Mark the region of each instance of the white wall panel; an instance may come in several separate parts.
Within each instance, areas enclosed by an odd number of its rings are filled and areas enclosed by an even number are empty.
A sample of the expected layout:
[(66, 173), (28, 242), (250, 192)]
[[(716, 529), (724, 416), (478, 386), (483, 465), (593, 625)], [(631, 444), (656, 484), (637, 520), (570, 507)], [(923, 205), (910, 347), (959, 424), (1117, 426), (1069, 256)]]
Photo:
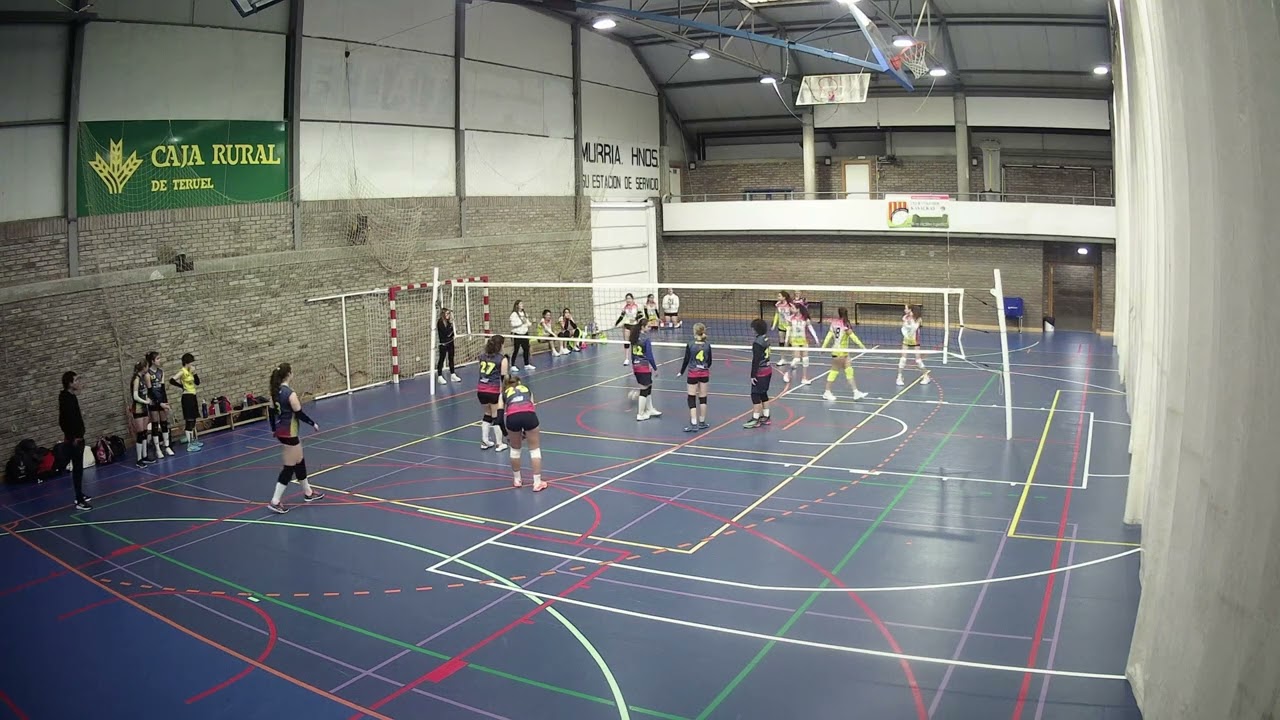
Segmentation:
[[(11, 171), (0, 172), (0, 222), (58, 216), (64, 212), (63, 180), (65, 148), (64, 132), (61, 125), (0, 128), (0, 167)], [(22, 172), (12, 172), (16, 168)]]
[(572, 73), (571, 34), (569, 24), (516, 5), (492, 2), (485, 4), (473, 4), (468, 7), (466, 18), (466, 58), (569, 77)]
[[(867, 103), (815, 106), (815, 127), (822, 128), (855, 127), (887, 127), (954, 126), (954, 100), (950, 97), (915, 97), (902, 97), (869, 98)], [(971, 126), (975, 124), (971, 114), (968, 120)]]
[(1110, 104), (1105, 100), (1054, 98), (975, 97), (969, 97), (966, 103), (969, 127), (974, 128), (986, 126), (991, 127), (1063, 128), (1109, 130), (1111, 126)]
[[(403, 50), (306, 38), (303, 45), (302, 116), (304, 120), (330, 120), (390, 123), (424, 126), (452, 127), (454, 91), (453, 61), (447, 57)], [(350, 57), (344, 57), (349, 46)]]
[(466, 132), (466, 193), (470, 196), (572, 196), (575, 188), (574, 180), (573, 139), (546, 138), (471, 131)]
[(392, 126), (302, 122), (300, 136), (301, 194), (303, 200), (359, 199), (405, 197), (449, 196), (454, 194), (455, 178), (454, 143), (452, 130)]
[(306, 0), (303, 22), (304, 36), (348, 40), (355, 42), (402, 48), (452, 56), (454, 33), (454, 0)]
[(69, 31), (66, 27), (41, 25), (0, 25), (0, 122), (14, 121), (63, 119), (65, 112), (64, 94), (68, 51)]
[(583, 115), (583, 137), (607, 137), (622, 138), (656, 147), (659, 140), (658, 100), (656, 96), (588, 83), (584, 83), (582, 91)]
[(80, 111), (82, 121), (140, 119), (198, 119), (283, 120), (285, 36), (214, 29), (113, 23), (92, 23), (86, 28)]
[(463, 69), (463, 118), (465, 127), (472, 129), (566, 138), (574, 136), (572, 95), (572, 80), (565, 78), (466, 60)]
[(582, 54), (582, 74), (584, 80), (657, 95), (653, 85), (629, 47), (618, 41), (585, 29), (581, 34)]

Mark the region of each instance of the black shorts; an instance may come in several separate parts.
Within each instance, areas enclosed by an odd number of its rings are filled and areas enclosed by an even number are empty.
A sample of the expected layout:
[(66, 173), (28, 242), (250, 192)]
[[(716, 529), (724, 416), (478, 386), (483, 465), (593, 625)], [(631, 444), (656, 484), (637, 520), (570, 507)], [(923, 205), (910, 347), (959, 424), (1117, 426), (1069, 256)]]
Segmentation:
[(669, 318), (678, 316), (679, 312), (664, 312), (663, 314), (664, 316)]
[(686, 381), (687, 385), (691, 385), (705, 384), (709, 382), (709, 377), (698, 377), (686, 376)]
[(516, 432), (525, 432), (539, 428), (539, 422), (535, 412), (521, 412), (514, 415), (507, 415), (505, 420), (507, 429), (509, 433)]
[(755, 382), (751, 384), (750, 389), (751, 393), (767, 394), (769, 392), (772, 376), (772, 374), (761, 377), (756, 377)]
[(479, 403), (483, 405), (493, 405), (499, 403), (500, 397), (498, 393), (490, 393), (481, 391), (477, 391), (477, 396)]
[(647, 373), (633, 372), (633, 377), (639, 385), (647, 387), (652, 385), (653, 381), (653, 376), (651, 372)]
[(296, 446), (300, 444), (300, 437), (285, 437), (277, 436), (277, 440), (282, 444), (288, 446)]
[(146, 412), (139, 412), (135, 410), (132, 413), (132, 417), (135, 419), (147, 419), (150, 415)]
[(184, 393), (181, 397), (181, 406), (183, 414), (185, 420), (195, 420), (200, 418), (199, 405), (197, 395)]

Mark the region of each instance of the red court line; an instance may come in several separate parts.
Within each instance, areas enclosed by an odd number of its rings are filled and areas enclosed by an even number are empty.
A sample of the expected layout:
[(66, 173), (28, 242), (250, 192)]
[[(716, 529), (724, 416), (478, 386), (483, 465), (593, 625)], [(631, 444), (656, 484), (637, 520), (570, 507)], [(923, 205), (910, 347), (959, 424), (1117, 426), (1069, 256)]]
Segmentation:
[[(1058, 573), (1049, 574), (1027, 661), (1028, 667), (1034, 667), (1037, 661), (1043, 634), (1047, 621), (1056, 580)], [(1068, 485), (1065, 492), (1050, 569), (1054, 571), (1059, 565), (1074, 486)], [(1032, 679), (1032, 675), (1028, 673), (1023, 676), (1011, 720), (1020, 720), (1024, 710)], [(1080, 413), (1076, 432), (1070, 469), (1069, 482), (1073, 482), (1077, 466), (1084, 425), (1085, 413)], [(1085, 374), (1081, 396), (1081, 408), (1086, 407), (1088, 383), (1092, 360), (1092, 348), (1090, 344), (1085, 362)], [(1048, 682), (1049, 678), (1045, 676), (1044, 682)]]
[(186, 627), (149, 608), (126, 595), (95, 581), (84, 573), (74, 568), (56, 556), (35, 544), (22, 535), (10, 532), (11, 536), (93, 585), (117, 597), (122, 601), (175, 629), (256, 668), (319, 696), (330, 700), (350, 709), (381, 720), (393, 720), (393, 719), (314, 686), (236, 651)]
[[(274, 649), (278, 639), (278, 629), (272, 618), (260, 607), (239, 597), (205, 592), (152, 591), (130, 595), (130, 599), (152, 596), (184, 596), (191, 595), (222, 598), (236, 603), (251, 610), (262, 619), (266, 627), (268, 636), (266, 646), (256, 659), (260, 663), (264, 662)], [(251, 673), (254, 665), (247, 665), (242, 671), (202, 692), (187, 699), (184, 704), (194, 704), (230, 686)], [(110, 597), (103, 600), (64, 614), (57, 619), (63, 621), (81, 613), (120, 601), (123, 598)]]
[(783, 430), (788, 430), (800, 422), (805, 419), (804, 416), (800, 416), (793, 421), (783, 427)]
[[(426, 682), (439, 683), (467, 666), (465, 658), (517, 627), (527, 622), (534, 616), (551, 605), (555, 600), (548, 599), (505, 626), (445, 662), (428, 673), (405, 685), (371, 705), (371, 709), (376, 710)], [(609, 568), (606, 562), (562, 592), (557, 596), (564, 597), (581, 588)], [(357, 713), (348, 720), (358, 720), (363, 716)]]
[(20, 720), (30, 720), (29, 716), (23, 711), (2, 691), (0, 691), (0, 704), (2, 704), (15, 714), (15, 716)]

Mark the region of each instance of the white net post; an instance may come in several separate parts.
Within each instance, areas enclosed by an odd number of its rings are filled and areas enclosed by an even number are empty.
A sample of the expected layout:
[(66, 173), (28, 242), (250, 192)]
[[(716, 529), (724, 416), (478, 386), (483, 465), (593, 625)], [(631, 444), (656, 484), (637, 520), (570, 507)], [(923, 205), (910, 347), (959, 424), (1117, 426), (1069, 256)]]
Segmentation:
[[(388, 369), (381, 353), (375, 349), (386, 346), (381, 340), (385, 331), (388, 305), (383, 300), (388, 296), (385, 289), (345, 293), (308, 299), (305, 304), (322, 303), (327, 304), (337, 300), (342, 341), (343, 363), (342, 372), (344, 389), (315, 396), (319, 399), (352, 393), (359, 390), (384, 384), (390, 380), (395, 367)], [(357, 347), (367, 347), (367, 354), (358, 367), (353, 367), (351, 353), (353, 343)], [(356, 377), (363, 378), (365, 382), (358, 382)], [(357, 341), (352, 342), (353, 333)]]
[(1002, 375), (1005, 405), (1006, 439), (1011, 440), (1013, 436), (1011, 373), (1003, 290), (1001, 272), (998, 268), (994, 270), (994, 288), (990, 291), (996, 300), (996, 310), (1002, 360)]
[[(431, 319), (427, 330), (429, 339), (429, 370), (434, 373), (439, 363), (439, 346), (438, 325), (440, 314), (440, 272), (438, 266), (433, 268), (433, 276), (431, 286)], [(432, 376), (430, 384), (430, 396), (435, 397), (437, 390), (437, 379)]]

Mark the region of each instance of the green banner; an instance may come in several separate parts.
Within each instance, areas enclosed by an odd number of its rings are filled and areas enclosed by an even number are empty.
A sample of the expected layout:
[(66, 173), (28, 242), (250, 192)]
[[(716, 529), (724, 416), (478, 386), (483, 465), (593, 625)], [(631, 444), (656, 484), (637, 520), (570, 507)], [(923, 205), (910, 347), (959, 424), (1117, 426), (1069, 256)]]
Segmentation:
[(78, 213), (83, 216), (204, 206), (280, 201), (288, 198), (287, 127), (283, 121), (174, 121), (116, 121), (80, 123), (79, 139), (79, 173), (77, 193)]

